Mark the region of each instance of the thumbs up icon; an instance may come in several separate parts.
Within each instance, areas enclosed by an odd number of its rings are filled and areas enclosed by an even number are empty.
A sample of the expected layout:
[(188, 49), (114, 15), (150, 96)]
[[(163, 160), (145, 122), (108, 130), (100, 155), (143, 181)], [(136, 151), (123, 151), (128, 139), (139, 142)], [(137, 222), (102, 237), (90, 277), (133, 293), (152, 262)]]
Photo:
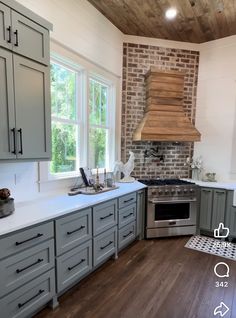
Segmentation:
[(214, 229), (214, 237), (217, 238), (225, 238), (229, 236), (229, 228), (225, 227), (223, 223), (220, 223), (218, 228), (216, 229)]

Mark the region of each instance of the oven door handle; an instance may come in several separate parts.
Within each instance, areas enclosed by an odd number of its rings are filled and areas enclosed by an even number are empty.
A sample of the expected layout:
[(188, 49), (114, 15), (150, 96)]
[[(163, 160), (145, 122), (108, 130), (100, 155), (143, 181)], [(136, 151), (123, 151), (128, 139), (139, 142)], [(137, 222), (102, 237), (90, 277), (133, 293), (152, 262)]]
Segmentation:
[(174, 203), (172, 204), (179, 203), (187, 203), (196, 202), (196, 199), (186, 199), (184, 200), (149, 200), (149, 203), (153, 204), (164, 203)]

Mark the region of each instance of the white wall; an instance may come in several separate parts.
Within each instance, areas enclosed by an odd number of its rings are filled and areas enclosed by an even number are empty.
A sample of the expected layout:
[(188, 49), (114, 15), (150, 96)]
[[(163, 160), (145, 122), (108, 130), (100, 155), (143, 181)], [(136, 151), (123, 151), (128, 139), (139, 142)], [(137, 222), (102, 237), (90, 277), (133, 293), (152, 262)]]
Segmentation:
[(196, 119), (196, 125), (202, 135), (202, 139), (200, 143), (195, 143), (195, 147), (194, 156), (202, 155), (206, 172), (216, 172), (217, 176), (217, 180), (236, 180), (236, 36), (232, 36), (226, 38), (202, 44), (200, 47), (200, 56), (199, 79), (197, 96)]
[[(121, 77), (122, 67), (122, 52), (123, 34), (98, 11), (85, 0), (42, 0), (38, 1), (34, 0), (17, 0), (24, 6), (53, 23), (54, 29), (50, 37), (55, 41), (69, 48), (79, 56), (93, 62), (98, 66), (118, 77)], [(74, 183), (74, 180), (70, 180), (45, 183), (39, 185), (38, 180), (38, 163), (0, 163), (0, 188), (5, 187), (11, 188), (12, 196), (18, 201), (31, 200), (39, 196), (39, 188), (40, 190), (40, 195), (59, 188), (64, 188)], [(51, 47), (55, 47), (54, 43)]]

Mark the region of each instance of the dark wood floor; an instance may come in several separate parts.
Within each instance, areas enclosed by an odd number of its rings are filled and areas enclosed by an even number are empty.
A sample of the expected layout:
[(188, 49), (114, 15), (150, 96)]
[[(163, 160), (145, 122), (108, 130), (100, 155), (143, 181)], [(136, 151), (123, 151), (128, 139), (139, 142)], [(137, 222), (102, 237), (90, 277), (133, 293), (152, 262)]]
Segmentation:
[[(121, 253), (118, 260), (110, 260), (98, 270), (82, 281), (75, 287), (60, 298), (60, 306), (54, 311), (47, 308), (38, 314), (36, 318), (138, 318), (214, 318), (214, 308), (224, 301), (231, 311), (223, 317), (228, 318), (236, 318), (236, 262), (227, 260), (222, 258), (184, 248), (189, 237), (176, 238), (162, 239), (138, 241)], [(228, 288), (218, 288), (214, 287), (216, 279), (213, 269), (216, 263), (226, 261), (230, 268), (230, 275)]]

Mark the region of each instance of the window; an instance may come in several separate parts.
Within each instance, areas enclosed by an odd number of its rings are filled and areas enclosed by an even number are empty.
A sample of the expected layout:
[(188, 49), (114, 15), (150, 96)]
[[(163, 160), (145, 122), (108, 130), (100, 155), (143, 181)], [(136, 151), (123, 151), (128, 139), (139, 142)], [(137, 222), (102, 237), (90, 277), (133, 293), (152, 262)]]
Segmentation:
[(79, 87), (78, 80), (79, 75), (77, 71), (68, 68), (55, 62), (51, 62), (51, 96), (52, 118), (52, 160), (50, 164), (50, 173), (54, 174), (63, 173), (74, 172), (78, 170), (79, 160), (79, 154), (78, 149), (79, 139), (78, 102), (77, 96)]
[(115, 107), (114, 103), (115, 97), (115, 85), (111, 80), (104, 77), (81, 66), (58, 57), (54, 57), (51, 62), (51, 96), (52, 118), (52, 161), (48, 164), (46, 169), (44, 164), (41, 165), (42, 168), (41, 179), (53, 179), (57, 178), (78, 176), (80, 166), (92, 168), (112, 169), (115, 161)]
[(90, 77), (89, 82), (89, 166), (102, 168), (108, 166), (109, 157), (109, 153), (108, 149), (109, 145), (109, 119), (108, 115), (109, 109), (108, 100), (109, 98), (108, 93), (109, 89), (108, 86), (97, 80)]

